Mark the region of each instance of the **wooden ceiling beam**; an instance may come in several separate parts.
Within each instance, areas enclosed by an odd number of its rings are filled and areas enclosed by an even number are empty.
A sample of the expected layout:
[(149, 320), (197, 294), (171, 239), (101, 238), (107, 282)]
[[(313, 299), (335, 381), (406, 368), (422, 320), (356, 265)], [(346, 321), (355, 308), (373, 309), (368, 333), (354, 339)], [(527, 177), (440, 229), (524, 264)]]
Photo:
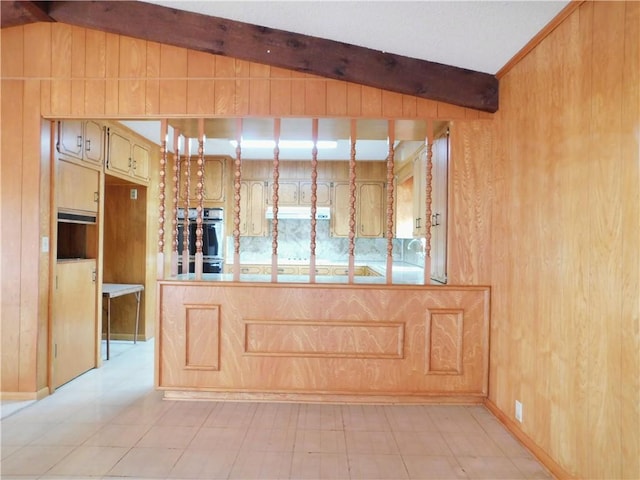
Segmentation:
[(49, 3), (45, 1), (0, 1), (0, 24), (2, 28), (21, 25), (38, 22), (49, 22), (53, 21), (48, 15), (47, 8)]
[(230, 57), (359, 84), (493, 113), (498, 109), (498, 80), (494, 75), (388, 53), (335, 41), (184, 11), (136, 1), (47, 1), (49, 17), (56, 21)]

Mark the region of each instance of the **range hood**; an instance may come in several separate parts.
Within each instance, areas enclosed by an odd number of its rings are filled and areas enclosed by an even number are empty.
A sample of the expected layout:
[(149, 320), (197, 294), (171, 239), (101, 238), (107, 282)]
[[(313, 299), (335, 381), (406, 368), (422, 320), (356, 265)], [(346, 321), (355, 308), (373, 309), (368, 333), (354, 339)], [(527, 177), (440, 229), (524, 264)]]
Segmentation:
[[(303, 220), (311, 220), (311, 206), (282, 206), (278, 208), (278, 220), (292, 219)], [(325, 220), (330, 218), (330, 207), (317, 207), (315, 219), (320, 220)], [(266, 210), (266, 219), (273, 219), (273, 207), (269, 206)]]

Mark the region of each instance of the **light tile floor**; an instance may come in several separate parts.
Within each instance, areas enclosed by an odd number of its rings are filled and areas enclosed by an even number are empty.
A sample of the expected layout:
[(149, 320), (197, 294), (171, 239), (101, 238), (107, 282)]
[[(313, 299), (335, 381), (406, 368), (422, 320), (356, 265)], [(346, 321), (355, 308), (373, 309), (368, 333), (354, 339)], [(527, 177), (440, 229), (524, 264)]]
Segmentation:
[(2, 404), (3, 416), (1, 423), (1, 479), (143, 478), (174, 479), (547, 479), (553, 478), (510, 433), (482, 406), (415, 405), (407, 406), (210, 402), (185, 402), (162, 400), (162, 393), (153, 389), (153, 342), (113, 342), (111, 360), (58, 389), (54, 395), (28, 405)]

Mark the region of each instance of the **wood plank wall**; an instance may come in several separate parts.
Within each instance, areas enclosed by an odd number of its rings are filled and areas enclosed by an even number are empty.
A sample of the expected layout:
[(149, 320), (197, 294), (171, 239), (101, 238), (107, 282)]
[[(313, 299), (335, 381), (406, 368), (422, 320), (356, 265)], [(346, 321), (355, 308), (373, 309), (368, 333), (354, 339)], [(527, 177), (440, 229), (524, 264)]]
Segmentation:
[(523, 401), (523, 424), (510, 424), (522, 430), (540, 450), (576, 478), (640, 478), (640, 349), (639, 326), (640, 286), (640, 184), (638, 134), (640, 130), (640, 2), (586, 2), (501, 80), (500, 110), (497, 115), (499, 143), (493, 163), (485, 164), (493, 173), (494, 207), (491, 221), (492, 307), (490, 400), (509, 420), (514, 418), (514, 400)]
[[(495, 121), (474, 111), (353, 85), (64, 25), (38, 24), (2, 30), (2, 319), (2, 391), (32, 392), (45, 386), (41, 373), (46, 371), (46, 357), (35, 348), (46, 333), (47, 254), (34, 263), (31, 253), (46, 232), (47, 195), (36, 193), (44, 175), (38, 141), (33, 138), (42, 116), (132, 117), (191, 114), (437, 117), (453, 121), (450, 205), (455, 216), (469, 221), (450, 223), (451, 252), (449, 267), (451, 283), (491, 283), (492, 309), (490, 400), (507, 422), (512, 419), (515, 398), (524, 402), (524, 422), (520, 427), (535, 447), (570, 474), (582, 478), (640, 478), (639, 447), (640, 341), (638, 336), (640, 227), (638, 155), (639, 15), (637, 2), (585, 3), (502, 79), (500, 109)], [(9, 218), (35, 219), (34, 210), (40, 214), (40, 233), (25, 221), (8, 230)], [(459, 159), (464, 152), (477, 152), (475, 144), (492, 153)], [(22, 162), (6, 162), (7, 158), (22, 158)]]
[[(2, 163), (2, 219), (11, 228), (2, 228), (2, 348), (2, 392), (33, 392), (46, 390), (48, 291), (49, 254), (43, 252), (36, 258), (32, 253), (39, 251), (40, 237), (49, 235), (48, 154), (41, 153), (40, 124), (42, 118), (144, 118), (170, 116), (317, 116), (365, 118), (421, 118), (470, 120), (490, 122), (492, 115), (447, 104), (247, 62), (58, 23), (38, 23), (1, 30), (2, 116), (2, 158), (23, 160)], [(151, 222), (149, 232), (158, 232), (156, 214)], [(38, 227), (31, 221), (40, 218)], [(24, 219), (17, 223), (9, 219)]]

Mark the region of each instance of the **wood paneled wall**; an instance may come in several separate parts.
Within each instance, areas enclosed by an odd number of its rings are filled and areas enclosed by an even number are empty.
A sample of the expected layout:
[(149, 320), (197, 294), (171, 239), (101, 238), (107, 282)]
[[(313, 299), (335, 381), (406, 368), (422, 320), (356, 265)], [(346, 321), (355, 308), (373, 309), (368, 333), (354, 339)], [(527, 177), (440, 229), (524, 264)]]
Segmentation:
[(585, 2), (534, 50), (501, 79), (500, 109), (497, 115), (499, 144), (491, 163), (487, 157), (485, 167), (493, 173), (493, 214), (490, 228), (492, 305), (490, 400), (509, 420), (514, 418), (514, 400), (523, 401), (523, 424), (515, 424), (541, 450), (576, 478), (640, 479), (640, 348), (639, 325), (640, 289), (640, 174), (639, 170), (640, 94), (640, 2)]
[[(247, 62), (58, 23), (37, 23), (1, 29), (2, 149), (2, 323), (2, 392), (23, 392), (28, 395), (47, 387), (47, 339), (49, 254), (32, 255), (39, 250), (41, 236), (49, 236), (49, 171), (48, 132), (40, 142), (41, 118), (138, 118), (188, 116), (293, 116), (446, 119), (472, 120), (491, 119), (492, 115), (447, 104)], [(151, 239), (157, 231), (157, 215), (150, 209), (149, 233)], [(157, 182), (151, 182), (149, 193), (152, 198), (157, 198)], [(147, 266), (155, 265), (155, 259), (147, 259)]]
[(500, 112), (494, 117), (449, 105), (115, 35), (58, 24), (36, 24), (2, 30), (2, 126), (2, 392), (33, 392), (46, 386), (46, 354), (41, 351), (46, 335), (47, 254), (32, 255), (48, 230), (49, 203), (46, 191), (48, 167), (42, 160), (39, 135), (41, 116), (98, 118), (201, 115), (296, 115), (453, 119), (450, 205), (457, 220), (449, 223), (451, 283), (491, 283), (492, 307), (490, 401), (509, 420), (516, 398), (524, 403), (524, 422), (511, 428), (521, 428), (533, 445), (573, 476), (585, 478), (640, 478), (639, 451), (640, 340), (638, 330), (640, 250), (640, 194), (638, 164), (639, 4), (635, 2), (585, 2), (501, 80)]

